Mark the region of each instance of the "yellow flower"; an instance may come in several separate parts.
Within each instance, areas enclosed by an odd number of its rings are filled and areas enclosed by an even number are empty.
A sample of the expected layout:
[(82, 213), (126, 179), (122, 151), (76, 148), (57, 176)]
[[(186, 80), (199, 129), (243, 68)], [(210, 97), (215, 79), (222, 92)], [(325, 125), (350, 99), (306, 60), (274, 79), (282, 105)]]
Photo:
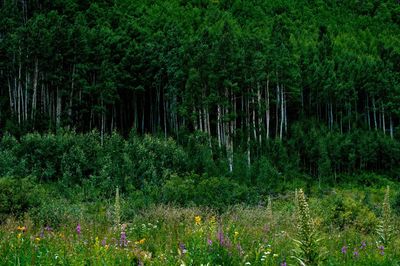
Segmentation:
[(104, 246), (107, 251), (109, 247), (109, 246), (108, 244)]
[(40, 242), (38, 241), (42, 240), (38, 237), (36, 237), (35, 240), (36, 242)]
[(17, 236), (18, 239), (20, 239), (22, 235), (20, 232)]
[(141, 239), (137, 241), (135, 241), (135, 244), (144, 244), (146, 239), (144, 238), (142, 239)]
[(22, 232), (26, 231), (26, 227), (24, 226), (18, 226), (17, 229), (19, 231), (24, 231)]
[(201, 217), (199, 216), (195, 216), (195, 223), (196, 225), (200, 225), (201, 223)]
[(239, 234), (239, 232), (237, 231), (234, 232), (234, 237), (237, 238)]

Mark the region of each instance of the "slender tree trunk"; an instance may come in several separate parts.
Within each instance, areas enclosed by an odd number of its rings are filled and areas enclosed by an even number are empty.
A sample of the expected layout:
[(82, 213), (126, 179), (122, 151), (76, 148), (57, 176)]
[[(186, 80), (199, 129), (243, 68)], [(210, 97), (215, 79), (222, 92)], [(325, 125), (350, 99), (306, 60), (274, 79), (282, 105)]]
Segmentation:
[(262, 133), (261, 135), (262, 129), (261, 130), (262, 124), (262, 114), (261, 97), (261, 92), (260, 85), (258, 82), (257, 87), (257, 93), (258, 111), (257, 113), (258, 117), (258, 139), (260, 146), (262, 143)]
[(279, 120), (280, 104), (280, 88), (278, 83), (276, 88), (277, 90), (276, 95), (277, 97), (276, 106), (275, 110), (276, 108), (275, 117), (276, 115), (275, 124), (275, 137), (278, 137), (279, 127)]
[(251, 96), (252, 100), (252, 122), (253, 134), (255, 143), (257, 143), (258, 139), (257, 135), (256, 118), (256, 108), (254, 96), (253, 95)]
[(288, 125), (287, 118), (287, 103), (286, 94), (283, 88), (283, 95), (284, 111), (284, 122), (285, 134), (287, 134), (287, 129)]
[(22, 76), (21, 78), (22, 70), (22, 64), (20, 59), (19, 63), (18, 78), (17, 101), (18, 108), (17, 106), (18, 119), (18, 123), (21, 124), (21, 112), (22, 106), (21, 107), (22, 98), (21, 100), (22, 94), (22, 80), (21, 82)]
[(165, 98), (165, 94), (164, 92), (163, 99), (163, 115), (164, 131), (164, 137), (167, 138), (167, 113), (166, 109), (167, 101)]
[(280, 105), (281, 113), (280, 130), (280, 140), (282, 140), (283, 135), (283, 131), (284, 115), (284, 108), (283, 104), (284, 106), (283, 99), (284, 91), (284, 87), (282, 86), (280, 91), (281, 93), (280, 97), (281, 97)]
[(393, 138), (393, 126), (392, 115), (390, 112), (389, 116), (390, 130), (390, 136), (392, 140)]
[(75, 86), (75, 65), (74, 63), (72, 69), (71, 86), (71, 91), (69, 97), (68, 115), (69, 118), (72, 122), (72, 112), (73, 98)]
[(100, 132), (101, 136), (101, 146), (103, 146), (104, 140), (105, 123), (105, 112), (103, 95), (102, 92), (100, 97), (101, 105), (101, 128)]
[(249, 89), (247, 94), (246, 101), (246, 120), (247, 138), (247, 159), (248, 167), (252, 166), (251, 165), (251, 155), (250, 138), (250, 111), (249, 104), (250, 106), (249, 99)]
[(270, 129), (270, 108), (269, 91), (269, 79), (268, 77), (267, 81), (265, 97), (266, 97), (266, 130), (266, 138), (269, 139)]
[(35, 120), (34, 119), (36, 113), (37, 103), (37, 94), (38, 76), (38, 72), (39, 74), (38, 67), (38, 60), (39, 59), (35, 58), (35, 67), (34, 74), (33, 87), (32, 102), (31, 119), (31, 120)]
[(61, 116), (61, 107), (62, 109), (61, 102), (61, 94), (57, 85), (57, 91), (56, 89), (57, 94), (56, 113), (56, 124), (57, 130), (60, 126)]
[(372, 100), (373, 110), (373, 114), (374, 122), (375, 130), (377, 130), (377, 121), (376, 112), (375, 97), (373, 97)]
[(11, 79), (7, 78), (9, 95), (10, 108), (11, 116), (15, 115), (14, 114), (14, 105), (13, 92), (12, 94), (13, 89), (12, 89), (10, 80)]
[(367, 119), (368, 129), (371, 130), (370, 112), (369, 103), (369, 97), (367, 93), (366, 100), (366, 109)]
[(221, 134), (221, 108), (219, 104), (217, 106), (217, 132), (218, 144), (221, 149), (221, 139), (222, 141)]
[(385, 118), (385, 112), (383, 103), (381, 103), (382, 117), (382, 125), (383, 133), (386, 134)]

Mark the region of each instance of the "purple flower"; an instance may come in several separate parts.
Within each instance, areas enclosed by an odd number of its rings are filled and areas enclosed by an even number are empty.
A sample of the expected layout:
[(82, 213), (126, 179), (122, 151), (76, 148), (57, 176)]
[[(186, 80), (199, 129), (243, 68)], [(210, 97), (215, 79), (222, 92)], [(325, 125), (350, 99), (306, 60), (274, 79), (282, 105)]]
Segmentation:
[(210, 247), (212, 244), (212, 240), (211, 239), (207, 239), (207, 243)]
[(341, 249), (341, 253), (344, 254), (348, 253), (347, 252), (347, 246), (343, 246)]
[(366, 247), (366, 242), (364, 241), (362, 241), (360, 249), (365, 249)]
[(127, 245), (127, 241), (126, 234), (123, 230), (121, 233), (120, 240), (120, 246), (122, 247), (126, 247)]
[(358, 250), (356, 249), (354, 249), (353, 256), (356, 258), (358, 258), (359, 254)]
[(217, 238), (220, 244), (221, 245), (223, 246), (225, 242), (225, 240), (223, 232), (221, 228), (220, 228), (217, 234)]
[(106, 244), (106, 239), (104, 238), (101, 243), (102, 246), (105, 246)]
[(78, 224), (76, 228), (76, 231), (79, 236), (81, 233), (81, 227), (79, 223)]
[(52, 230), (52, 229), (48, 224), (44, 229), (46, 230), (44, 231), (51, 232)]
[(380, 255), (382, 255), (383, 257), (384, 253), (384, 246), (382, 245), (378, 247), (379, 251), (380, 251)]
[(282, 261), (284, 262), (281, 262), (280, 266), (287, 266), (287, 265), (286, 261)]
[(39, 236), (42, 240), (44, 237), (44, 231), (42, 230), (39, 235)]
[(179, 248), (182, 254), (186, 254), (187, 252), (187, 250), (184, 244), (183, 243), (179, 243)]

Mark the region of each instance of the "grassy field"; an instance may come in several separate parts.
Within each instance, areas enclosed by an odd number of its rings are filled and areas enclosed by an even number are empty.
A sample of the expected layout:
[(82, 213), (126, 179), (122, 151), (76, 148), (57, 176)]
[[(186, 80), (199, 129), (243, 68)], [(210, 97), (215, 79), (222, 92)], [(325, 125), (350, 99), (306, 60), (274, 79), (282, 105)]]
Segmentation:
[[(5, 265), (298, 265), (303, 262), (307, 265), (400, 265), (400, 242), (397, 223), (398, 216), (383, 202), (389, 202), (389, 197), (385, 201), (382, 190), (367, 192), (348, 190), (332, 191), (321, 196), (308, 198), (306, 203), (293, 193), (277, 196), (266, 202), (265, 206), (248, 207), (244, 206), (235, 206), (219, 213), (210, 209), (202, 208), (184, 208), (162, 205), (155, 206), (137, 213), (134, 218), (126, 221), (120, 213), (120, 202), (110, 203), (110, 211), (88, 217), (83, 213), (78, 217), (66, 217), (64, 222), (56, 226), (49, 224), (34, 224), (28, 215), (22, 220), (7, 219), (0, 228), (0, 264)], [(109, 217), (101, 219), (102, 214)]]

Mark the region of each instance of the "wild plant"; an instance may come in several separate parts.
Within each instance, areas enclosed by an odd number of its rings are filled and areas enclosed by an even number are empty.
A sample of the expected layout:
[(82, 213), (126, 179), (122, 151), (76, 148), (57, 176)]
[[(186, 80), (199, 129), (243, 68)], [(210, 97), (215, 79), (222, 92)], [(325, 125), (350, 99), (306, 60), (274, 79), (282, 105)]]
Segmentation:
[(115, 198), (114, 210), (115, 226), (117, 229), (119, 226), (121, 221), (121, 217), (120, 210), (121, 210), (120, 201), (119, 188), (117, 185), (116, 189)]
[(312, 219), (307, 201), (304, 193), (301, 188), (296, 194), (295, 204), (297, 217), (296, 216), (297, 228), (297, 239), (294, 239), (295, 249), (293, 250), (294, 254), (293, 258), (297, 260), (301, 265), (319, 265), (324, 259), (325, 255), (320, 246), (321, 239), (319, 239)]
[(390, 188), (388, 185), (385, 192), (384, 200), (382, 206), (382, 214), (380, 222), (377, 229), (377, 233), (379, 238), (378, 242), (385, 246), (387, 246), (388, 245), (392, 238), (394, 229), (392, 213), (390, 203)]

